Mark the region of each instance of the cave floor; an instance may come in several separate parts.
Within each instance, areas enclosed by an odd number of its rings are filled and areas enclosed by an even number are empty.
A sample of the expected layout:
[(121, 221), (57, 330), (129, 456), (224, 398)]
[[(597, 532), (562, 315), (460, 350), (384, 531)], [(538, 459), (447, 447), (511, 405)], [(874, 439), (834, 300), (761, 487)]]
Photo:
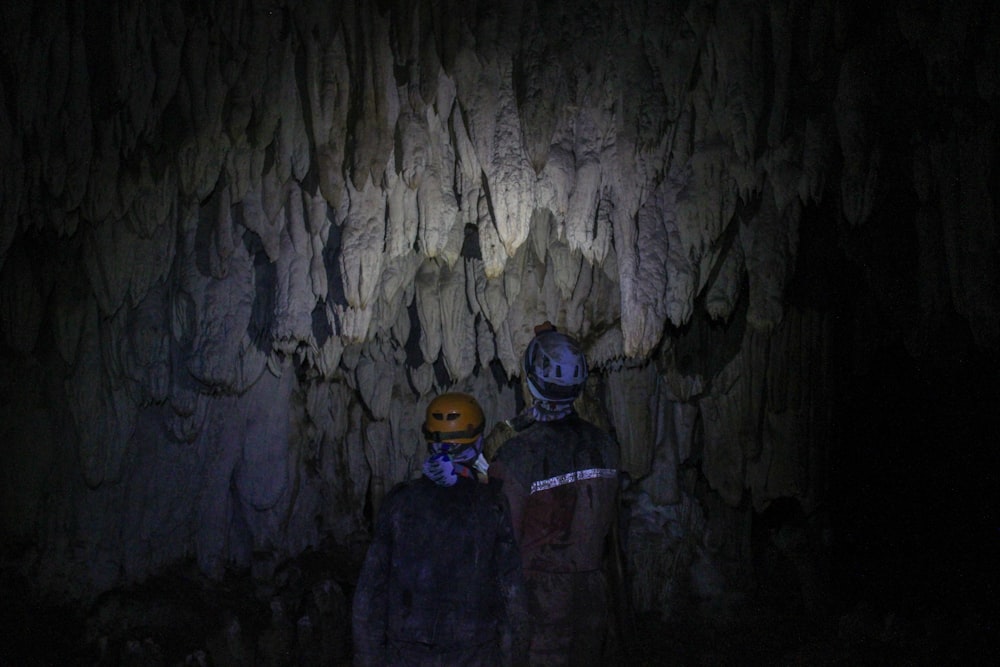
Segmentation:
[[(863, 604), (848, 613), (820, 619), (797, 618), (772, 608), (747, 606), (740, 617), (718, 625), (693, 620), (663, 621), (649, 613), (636, 619), (634, 641), (625, 659), (608, 659), (607, 665), (696, 667), (763, 666), (948, 665), (995, 665), (1000, 654), (995, 652), (995, 628), (974, 612), (958, 619), (939, 615), (925, 620), (923, 627), (911, 618), (904, 620), (891, 611), (886, 616)], [(49, 667), (79, 665), (193, 665), (186, 656), (190, 648), (163, 642), (159, 650), (164, 659), (151, 663), (99, 658), (93, 646), (84, 645), (81, 626), (85, 621), (68, 610), (33, 608), (28, 616), (25, 607), (9, 603), (4, 614), (5, 637), (0, 643), (0, 667)], [(348, 655), (325, 665), (350, 666)], [(321, 663), (298, 660), (287, 664), (308, 665)], [(10, 617), (15, 608), (23, 614), (16, 619)], [(266, 665), (267, 661), (257, 661), (249, 664)], [(230, 664), (208, 661), (208, 665)]]
[[(776, 587), (729, 604), (675, 609), (667, 620), (652, 611), (634, 618), (628, 652), (623, 659), (607, 659), (607, 665), (702, 667), (750, 666), (961, 665), (1000, 665), (998, 614), (993, 589), (980, 581), (980, 596), (957, 592), (945, 600), (939, 590), (915, 590), (903, 598), (895, 590), (880, 598), (869, 589), (866, 595), (830, 596), (819, 604), (824, 608), (807, 614), (800, 600), (785, 587)], [(272, 629), (268, 602), (275, 590), (264, 591), (247, 576), (232, 577), (222, 584), (207, 582), (184, 568), (141, 588), (117, 592), (103, 604), (82, 610), (34, 600), (25, 581), (0, 572), (0, 667), (140, 665), (148, 667), (197, 665), (189, 657), (203, 648), (211, 655), (212, 639), (220, 636), (220, 611), (241, 617), (245, 636), (259, 658), (241, 663), (209, 658), (205, 664), (215, 667), (225, 664), (272, 665), (274, 659), (260, 659), (260, 640)], [(280, 593), (287, 599), (305, 599), (318, 581), (335, 580), (344, 595), (327, 629), (332, 649), (322, 661), (299, 654), (282, 665), (349, 665), (349, 600), (356, 574), (351, 568), (329, 569), (330, 557), (320, 555), (284, 571)], [(123, 659), (123, 648), (129, 640), (155, 644), (155, 654)], [(102, 632), (112, 635), (101, 648), (93, 638)], [(113, 614), (112, 625), (101, 625), (103, 617)], [(132, 627), (115, 635), (108, 627)], [(293, 620), (305, 611), (290, 609)], [(135, 619), (141, 619), (146, 626), (140, 629)]]
[(649, 615), (638, 618), (636, 647), (622, 664), (649, 667), (671, 665), (680, 667), (781, 666), (844, 667), (862, 665), (1000, 665), (996, 619), (976, 609), (957, 614), (933, 606), (905, 611), (898, 609), (879, 609), (867, 602), (862, 602), (844, 613), (807, 617), (771, 607), (748, 604), (739, 618), (718, 624), (687, 620), (665, 622)]

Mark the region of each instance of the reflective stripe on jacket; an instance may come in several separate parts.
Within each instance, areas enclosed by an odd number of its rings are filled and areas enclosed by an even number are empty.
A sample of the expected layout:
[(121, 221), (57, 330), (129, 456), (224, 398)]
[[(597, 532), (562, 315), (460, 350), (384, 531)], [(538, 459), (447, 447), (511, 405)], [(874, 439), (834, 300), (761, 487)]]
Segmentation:
[(609, 434), (572, 413), (566, 418), (551, 422), (536, 422), (509, 440), (501, 447), (489, 469), (490, 477), (503, 479), (503, 490), (509, 501), (514, 529), (521, 546), (522, 564), (525, 571), (564, 572), (581, 572), (600, 569), (605, 545), (616, 507), (618, 487), (618, 452), (616, 444)]

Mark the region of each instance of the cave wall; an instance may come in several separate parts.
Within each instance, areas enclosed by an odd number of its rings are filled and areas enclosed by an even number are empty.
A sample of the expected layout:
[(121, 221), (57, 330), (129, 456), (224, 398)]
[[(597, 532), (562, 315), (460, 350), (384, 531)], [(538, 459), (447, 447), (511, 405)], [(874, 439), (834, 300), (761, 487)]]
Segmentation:
[[(826, 500), (838, 352), (849, 347), (859, 365), (887, 340), (901, 340), (914, 356), (934, 354), (937, 332), (950, 321), (968, 328), (976, 349), (995, 350), (1000, 337), (996, 210), (1000, 11), (991, 3), (698, 0), (667, 2), (244, 2), (187, 3), (114, 0), (98, 5), (57, 1), (6, 3), (0, 13), (0, 409), (2, 540), (7, 559), (48, 589), (86, 598), (190, 557), (212, 578), (235, 566), (259, 573), (324, 541), (363, 541), (382, 494), (420, 468), (422, 407), (440, 390), (472, 391), (483, 403), (490, 424), (513, 414), (518, 404), (520, 355), (535, 324), (547, 319), (582, 341), (594, 371), (580, 410), (615, 430), (633, 486), (633, 566), (646, 608), (667, 604), (666, 572), (683, 543), (691, 545), (692, 582), (708, 599), (747, 543), (745, 518), (780, 498), (795, 498), (808, 514)], [(845, 283), (864, 291), (863, 307), (841, 307)]]

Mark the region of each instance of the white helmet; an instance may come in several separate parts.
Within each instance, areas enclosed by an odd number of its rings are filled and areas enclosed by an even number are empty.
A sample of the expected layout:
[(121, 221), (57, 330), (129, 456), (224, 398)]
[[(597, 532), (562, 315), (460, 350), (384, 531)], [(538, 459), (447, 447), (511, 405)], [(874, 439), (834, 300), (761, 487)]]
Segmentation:
[(526, 348), (523, 364), (529, 389), (534, 397), (542, 400), (556, 402), (569, 402), (574, 400), (580, 395), (588, 375), (586, 359), (577, 341), (568, 336), (552, 328), (538, 332)]

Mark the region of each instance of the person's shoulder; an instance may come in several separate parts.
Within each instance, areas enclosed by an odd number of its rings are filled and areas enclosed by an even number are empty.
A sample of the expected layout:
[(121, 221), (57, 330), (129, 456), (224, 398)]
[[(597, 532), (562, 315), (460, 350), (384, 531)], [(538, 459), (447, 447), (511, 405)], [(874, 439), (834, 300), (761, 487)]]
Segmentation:
[(576, 421), (577, 428), (588, 431), (598, 437), (609, 439), (613, 439), (610, 433), (606, 429), (599, 426), (593, 422), (586, 419), (577, 414), (575, 414), (568, 419)]
[(486, 506), (501, 512), (509, 511), (509, 507), (507, 503), (507, 499), (503, 489), (506, 480), (492, 477), (484, 484), (478, 484), (481, 488), (479, 494)]
[(537, 424), (532, 424), (520, 431), (514, 433), (497, 449), (494, 460), (501, 461), (510, 461), (522, 455), (524, 451), (528, 448), (531, 437), (531, 431)]
[(398, 503), (407, 503), (413, 496), (422, 492), (422, 488), (429, 481), (422, 477), (416, 477), (411, 479), (401, 481), (395, 484), (386, 494), (383, 499), (383, 504)]

